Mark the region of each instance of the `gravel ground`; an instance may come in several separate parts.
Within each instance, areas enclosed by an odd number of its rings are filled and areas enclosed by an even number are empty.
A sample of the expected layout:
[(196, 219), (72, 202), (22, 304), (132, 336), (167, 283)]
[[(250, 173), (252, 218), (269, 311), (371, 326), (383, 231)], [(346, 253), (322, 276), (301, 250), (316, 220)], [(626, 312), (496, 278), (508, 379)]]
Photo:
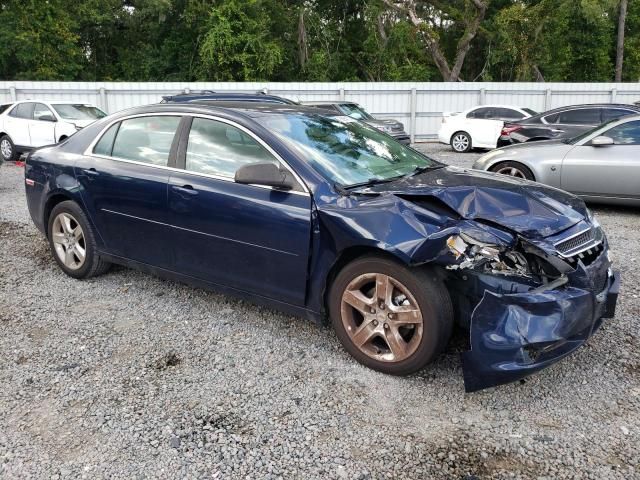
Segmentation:
[[(91, 281), (77, 281), (63, 275), (51, 258), (46, 243), (31, 223), (25, 203), (21, 168), (7, 164), (0, 168), (0, 335), (0, 478), (14, 478), (323, 478), (485, 479), (490, 478), (640, 478), (640, 299), (640, 213), (633, 209), (593, 207), (608, 234), (624, 282), (617, 316), (572, 357), (522, 382), (471, 394), (464, 394), (459, 353), (464, 340), (462, 333), (431, 367), (409, 378), (388, 377), (360, 366), (344, 352), (330, 329), (230, 298), (119, 267)], [(455, 155), (445, 146), (428, 144), (418, 147), (449, 163), (470, 166), (476, 154)]]

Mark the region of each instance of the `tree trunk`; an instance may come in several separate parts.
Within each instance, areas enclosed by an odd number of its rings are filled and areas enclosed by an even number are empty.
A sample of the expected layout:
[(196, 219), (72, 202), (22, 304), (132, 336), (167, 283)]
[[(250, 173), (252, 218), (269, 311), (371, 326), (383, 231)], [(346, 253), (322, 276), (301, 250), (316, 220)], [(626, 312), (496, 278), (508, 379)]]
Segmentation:
[(308, 56), (308, 41), (305, 22), (304, 19), (304, 10), (302, 7), (299, 12), (298, 31), (298, 58), (300, 66), (304, 70), (309, 57)]
[(466, 24), (464, 33), (457, 43), (455, 59), (452, 67), (443, 52), (437, 35), (432, 32), (427, 22), (417, 14), (416, 5), (414, 0), (383, 0), (386, 5), (391, 8), (406, 15), (413, 26), (421, 32), (425, 40), (430, 56), (446, 82), (451, 82), (462, 81), (461, 72), (466, 56), (485, 16), (487, 8), (487, 2), (483, 0), (471, 0), (472, 5), (474, 6), (476, 11), (473, 17), (465, 21)]
[(620, 0), (619, 7), (616, 53), (615, 78), (616, 82), (622, 82), (622, 76), (624, 52), (625, 26), (627, 12), (628, 0)]

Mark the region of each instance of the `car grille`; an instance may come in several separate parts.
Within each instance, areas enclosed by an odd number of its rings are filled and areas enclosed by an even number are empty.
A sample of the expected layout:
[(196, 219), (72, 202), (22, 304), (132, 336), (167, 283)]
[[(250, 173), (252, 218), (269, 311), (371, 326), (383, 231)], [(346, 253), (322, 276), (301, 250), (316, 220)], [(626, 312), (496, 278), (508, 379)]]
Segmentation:
[(594, 229), (589, 229), (578, 234), (566, 240), (561, 241), (555, 244), (556, 247), (559, 252), (564, 255), (569, 255), (573, 252), (580, 250), (584, 247), (593, 242), (594, 238)]

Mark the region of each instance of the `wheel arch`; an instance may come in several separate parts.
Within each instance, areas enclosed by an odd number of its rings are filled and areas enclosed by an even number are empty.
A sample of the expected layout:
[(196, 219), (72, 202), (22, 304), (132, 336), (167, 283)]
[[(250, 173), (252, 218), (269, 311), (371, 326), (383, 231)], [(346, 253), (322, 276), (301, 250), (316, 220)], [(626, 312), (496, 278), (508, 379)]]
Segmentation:
[[(63, 191), (57, 191), (49, 196), (46, 201), (43, 210), (43, 225), (47, 239), (49, 234), (48, 229), (49, 219), (52, 211), (56, 205), (69, 200), (75, 202), (75, 199), (69, 194)], [(82, 205), (79, 206), (82, 208)]]
[(535, 172), (531, 165), (523, 161), (519, 160), (501, 159), (497, 161), (486, 167), (486, 171), (491, 171), (495, 168), (502, 164), (509, 163), (514, 163), (519, 164), (525, 167), (530, 172), (533, 177), (533, 181), (537, 181)]
[(350, 263), (365, 256), (377, 256), (395, 261), (404, 266), (410, 266), (405, 258), (397, 254), (381, 248), (370, 246), (352, 246), (346, 248), (339, 253), (328, 272), (323, 283), (322, 300), (323, 313), (326, 321), (328, 311), (328, 304), (330, 288), (333, 282), (341, 270)]

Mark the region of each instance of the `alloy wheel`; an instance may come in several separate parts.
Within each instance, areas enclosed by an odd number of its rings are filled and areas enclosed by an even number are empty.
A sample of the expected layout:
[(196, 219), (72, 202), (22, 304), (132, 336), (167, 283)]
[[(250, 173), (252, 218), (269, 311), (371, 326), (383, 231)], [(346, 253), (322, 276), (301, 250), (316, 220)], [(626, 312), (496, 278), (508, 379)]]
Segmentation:
[(350, 339), (359, 350), (369, 357), (379, 361), (392, 362), (399, 362), (406, 359), (415, 353), (423, 337), (423, 317), (417, 302), (409, 290), (400, 282), (391, 276), (378, 273), (369, 273), (358, 276), (349, 283), (342, 296), (341, 307), (341, 318), (346, 331)]
[(469, 139), (466, 135), (462, 134), (458, 134), (456, 135), (455, 135), (452, 141), (452, 145), (455, 151), (461, 152), (467, 150), (469, 146)]
[(11, 158), (12, 154), (12, 147), (10, 142), (5, 137), (0, 143), (0, 154), (1, 152), (3, 158), (7, 160)]
[(527, 178), (525, 174), (519, 169), (515, 167), (509, 166), (508, 167), (504, 167), (494, 171), (497, 173), (507, 175), (519, 178), (525, 179)]
[(78, 270), (84, 265), (86, 258), (86, 245), (84, 233), (80, 225), (74, 217), (68, 213), (60, 213), (54, 220), (52, 228), (52, 239), (56, 253), (61, 262), (68, 268), (72, 270)]

